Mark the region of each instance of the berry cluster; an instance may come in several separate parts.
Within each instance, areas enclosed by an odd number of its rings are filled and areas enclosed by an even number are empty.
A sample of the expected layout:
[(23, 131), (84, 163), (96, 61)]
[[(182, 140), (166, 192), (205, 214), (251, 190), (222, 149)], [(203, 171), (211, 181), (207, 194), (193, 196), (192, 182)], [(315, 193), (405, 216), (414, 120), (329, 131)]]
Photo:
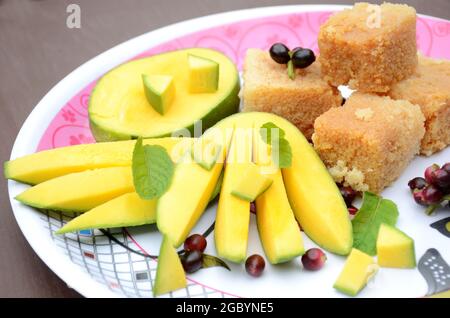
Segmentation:
[(413, 194), (414, 200), (419, 204), (427, 207), (426, 213), (430, 214), (443, 203), (448, 207), (450, 207), (450, 203), (448, 202), (450, 199), (450, 163), (446, 163), (441, 168), (438, 164), (433, 164), (425, 170), (424, 177), (417, 177), (409, 181), (408, 184)]
[(285, 45), (281, 43), (276, 43), (271, 46), (269, 53), (271, 57), (276, 63), (281, 64), (287, 64), (288, 75), (291, 79), (295, 79), (295, 74), (294, 69), (299, 68), (303, 69), (311, 65), (316, 59), (314, 52), (310, 49), (298, 47), (291, 50)]

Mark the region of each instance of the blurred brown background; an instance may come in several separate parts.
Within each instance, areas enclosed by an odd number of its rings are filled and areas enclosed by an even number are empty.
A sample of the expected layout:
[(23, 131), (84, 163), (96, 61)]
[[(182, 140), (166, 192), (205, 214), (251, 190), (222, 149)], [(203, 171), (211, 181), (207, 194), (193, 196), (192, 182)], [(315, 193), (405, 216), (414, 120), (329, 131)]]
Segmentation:
[[(8, 159), (15, 138), (22, 124), (32, 109), (48, 90), (66, 75), (84, 62), (102, 52), (130, 38), (166, 25), (192, 18), (225, 11), (265, 6), (296, 4), (352, 4), (354, 1), (309, 1), (295, 0), (289, 1), (245, 0), (54, 0), (0, 0), (0, 105), (1, 109), (0, 124), (1, 129), (0, 140), (0, 162)], [(6, 181), (2, 181), (0, 188), (0, 297), (80, 297), (46, 267), (32, 250), (22, 235), (14, 219), (7, 196)], [(414, 6), (419, 13), (450, 19), (450, 0), (405, 0), (400, 1)], [(74, 2), (81, 6), (81, 29), (67, 29), (66, 24), (66, 6)], [(384, 1), (369, 1), (378, 3)]]

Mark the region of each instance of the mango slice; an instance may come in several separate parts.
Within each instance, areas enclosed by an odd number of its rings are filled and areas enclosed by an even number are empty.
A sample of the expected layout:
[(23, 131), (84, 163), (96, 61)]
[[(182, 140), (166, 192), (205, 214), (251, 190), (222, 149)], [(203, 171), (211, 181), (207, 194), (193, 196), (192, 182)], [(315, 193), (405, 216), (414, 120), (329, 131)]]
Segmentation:
[(403, 232), (396, 228), (385, 224), (381, 224), (379, 231), (376, 245), (378, 258), (378, 263), (381, 267), (402, 268), (416, 268), (416, 261), (414, 244), (414, 240)]
[(27, 205), (37, 208), (63, 211), (84, 212), (89, 210), (126, 193), (134, 192), (134, 188), (131, 167), (112, 167), (85, 171), (71, 174), (56, 178), (39, 184), (28, 189), (16, 197), (17, 200)]
[[(187, 152), (182, 160), (176, 165), (170, 188), (160, 197), (157, 204), (157, 225), (160, 232), (166, 235), (176, 247), (180, 246), (184, 241), (204, 211), (213, 193), (220, 176), (229, 142), (232, 135), (232, 129), (226, 134), (222, 134), (222, 131), (211, 129), (206, 132), (200, 139), (205, 138), (214, 138), (221, 147), (221, 153), (211, 170), (204, 169), (193, 160), (190, 151)], [(211, 136), (217, 134), (217, 138)]]
[(190, 93), (212, 93), (218, 90), (219, 77), (219, 64), (212, 60), (204, 57), (198, 56), (192, 54), (188, 54), (189, 82), (189, 89)]
[(238, 127), (254, 123), (256, 128), (268, 122), (272, 122), (285, 131), (285, 137), (289, 142), (292, 149), (292, 164), (290, 168), (282, 169), (283, 180), (292, 210), (305, 233), (320, 246), (330, 252), (342, 255), (346, 255), (351, 251), (353, 243), (352, 227), (346, 206), (337, 186), (323, 163), (315, 151), (298, 129), (285, 119), (273, 114), (257, 112), (246, 112), (233, 115), (219, 122), (216, 127), (227, 127), (231, 125)]
[(183, 288), (187, 286), (186, 276), (181, 262), (176, 250), (175, 249), (167, 236), (164, 236), (161, 245), (159, 253), (156, 275), (153, 291), (154, 296), (160, 295)]
[[(93, 169), (111, 167), (131, 166), (132, 157), (135, 141), (126, 141), (110, 142), (78, 145), (59, 148), (39, 152), (9, 161), (5, 162), (4, 173), (6, 178), (33, 185), (58, 177), (72, 173)], [(181, 155), (190, 147), (193, 139), (189, 138), (177, 138), (167, 137), (163, 138), (147, 139), (142, 142), (146, 145), (159, 145), (165, 148), (174, 161), (178, 160)]]
[(250, 218), (250, 202), (241, 199), (231, 194), (232, 190), (252, 164), (252, 125), (245, 127), (240, 125), (235, 131), (227, 157), (225, 172), (216, 215), (215, 231), (215, 245), (218, 256), (231, 261), (239, 263), (245, 260), (247, 252), (248, 235)]
[(273, 181), (270, 177), (262, 174), (259, 167), (255, 165), (249, 165), (248, 169), (242, 177), (241, 175), (241, 179), (233, 189), (231, 193), (235, 196), (245, 201), (252, 202), (260, 195), (270, 187)]
[(135, 226), (147, 224), (151, 224), (156, 222), (156, 200), (142, 200), (137, 193), (133, 192), (120, 196), (94, 208), (73, 219), (55, 233), (61, 234), (89, 229), (109, 228)]
[(165, 114), (172, 103), (175, 97), (175, 88), (172, 76), (158, 75), (147, 75), (143, 74), (142, 76), (144, 87), (144, 91), (146, 96), (149, 103), (156, 111), (162, 115)]
[[(301, 232), (288, 200), (281, 171), (278, 167), (274, 166), (269, 151), (269, 146), (263, 141), (259, 135), (259, 130), (255, 130), (253, 143), (254, 147), (254, 160), (258, 164), (261, 172), (266, 172), (273, 181), (272, 185), (262, 194), (256, 200), (256, 207), (257, 211), (256, 215), (259, 234), (265, 253), (270, 263), (275, 264), (286, 262), (300, 255), (304, 254), (304, 246)], [(266, 158), (270, 159), (267, 164)], [(265, 151), (266, 155), (262, 155)]]
[(355, 296), (364, 288), (370, 279), (374, 276), (378, 269), (376, 263), (372, 257), (356, 249), (353, 249), (347, 259), (343, 269), (335, 283), (334, 288), (348, 295)]

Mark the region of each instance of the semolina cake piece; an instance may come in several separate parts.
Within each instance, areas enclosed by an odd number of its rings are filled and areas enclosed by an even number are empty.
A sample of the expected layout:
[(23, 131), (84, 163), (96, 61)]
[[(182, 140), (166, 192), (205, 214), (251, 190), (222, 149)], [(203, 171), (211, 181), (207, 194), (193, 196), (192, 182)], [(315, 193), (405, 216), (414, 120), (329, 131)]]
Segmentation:
[(389, 90), (391, 85), (413, 74), (417, 65), (416, 24), (416, 13), (415, 9), (406, 5), (385, 3), (379, 6), (366, 3), (356, 3), (353, 8), (343, 10), (333, 15), (321, 26), (318, 39), (320, 54), (319, 58), (325, 79), (335, 86), (348, 84), (353, 89), (363, 92), (385, 93)]
[(418, 67), (414, 75), (394, 85), (389, 93), (390, 96), (395, 99), (404, 99), (420, 106), (425, 118), (425, 126), (426, 132), (421, 144), (421, 153), (428, 156), (438, 151), (443, 149), (450, 144), (450, 60), (437, 60), (420, 56)]
[(419, 107), (404, 100), (395, 101), (388, 97), (361, 93), (354, 93), (346, 102), (343, 107), (331, 109), (317, 119), (314, 126), (315, 130), (312, 139), (316, 150), (329, 169), (330, 173), (336, 181), (350, 186), (359, 191), (369, 190), (378, 193), (393, 182), (402, 172), (420, 148), (420, 142), (424, 134), (424, 117)]
[(305, 69), (296, 69), (296, 79), (292, 80), (288, 77), (286, 66), (278, 64), (271, 59), (269, 52), (264, 51), (257, 49), (249, 49), (246, 54), (244, 65), (244, 82), (242, 95), (244, 103), (243, 111), (258, 111), (274, 113), (285, 118), (290, 121), (299, 128), (306, 138), (310, 139), (313, 132), (313, 127), (315, 119), (330, 108), (340, 106), (342, 102), (342, 98), (338, 90), (330, 86), (321, 77), (320, 67), (317, 62)]

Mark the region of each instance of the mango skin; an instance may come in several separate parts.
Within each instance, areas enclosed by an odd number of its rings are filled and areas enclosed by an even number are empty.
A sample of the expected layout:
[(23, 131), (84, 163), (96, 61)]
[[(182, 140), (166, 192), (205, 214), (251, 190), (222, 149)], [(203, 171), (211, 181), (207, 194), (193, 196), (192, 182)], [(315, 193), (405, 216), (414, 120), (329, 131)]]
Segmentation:
[[(125, 63), (113, 69), (104, 75), (93, 89), (89, 103), (89, 118), (91, 131), (97, 142), (135, 139), (139, 137), (150, 138), (155, 138), (173, 136), (180, 131), (189, 132), (193, 137), (195, 124), (198, 120), (202, 121), (202, 132), (211, 127), (220, 120), (239, 111), (240, 100), (238, 95), (240, 90), (239, 74), (233, 63), (221, 53), (210, 49), (194, 48), (164, 53), (146, 58)], [(110, 76), (115, 76), (131, 63), (142, 63), (161, 64), (157, 72), (162, 74), (166, 72), (171, 73), (186, 73), (185, 75), (169, 74), (174, 76), (174, 82), (178, 86), (176, 100), (183, 101), (187, 95), (179, 89), (179, 85), (187, 86), (187, 57), (189, 53), (214, 60), (220, 59), (220, 66), (219, 87), (216, 93), (210, 94), (191, 94), (196, 99), (204, 99), (197, 104), (207, 104), (209, 108), (205, 112), (182, 122), (185, 116), (178, 118), (180, 125), (165, 129), (143, 131), (134, 130), (111, 124), (104, 120), (102, 116), (97, 116), (97, 107), (105, 103), (101, 99), (106, 93), (103, 88), (103, 84)], [(177, 105), (175, 101), (168, 113), (162, 116), (154, 110), (155, 114), (149, 114), (149, 119), (158, 123), (162, 118), (170, 116), (172, 110), (176, 112)], [(137, 85), (133, 84), (134, 89), (142, 89), (142, 96), (136, 93), (132, 96), (139, 96), (134, 104), (148, 104), (144, 95), (141, 81)], [(135, 74), (140, 79), (141, 75), (140, 71)], [(152, 59), (158, 61), (158, 63), (151, 63)], [(173, 65), (170, 67), (164, 68), (165, 65)], [(210, 96), (215, 96), (214, 102)], [(138, 124), (128, 126), (138, 127)], [(171, 117), (172, 122), (177, 118)], [(182, 80), (181, 84), (176, 83)]]
[(285, 119), (273, 114), (260, 112), (247, 112), (233, 115), (219, 122), (215, 127), (225, 128), (233, 126), (238, 127), (252, 124), (256, 127), (268, 122), (272, 122), (285, 131), (286, 137), (292, 147), (292, 164), (290, 168), (282, 169), (282, 174), (290, 204), (297, 220), (307, 236), (327, 251), (340, 255), (346, 255), (350, 253), (353, 243), (352, 227), (346, 206), (337, 186), (323, 163), (313, 148), (297, 128)]

